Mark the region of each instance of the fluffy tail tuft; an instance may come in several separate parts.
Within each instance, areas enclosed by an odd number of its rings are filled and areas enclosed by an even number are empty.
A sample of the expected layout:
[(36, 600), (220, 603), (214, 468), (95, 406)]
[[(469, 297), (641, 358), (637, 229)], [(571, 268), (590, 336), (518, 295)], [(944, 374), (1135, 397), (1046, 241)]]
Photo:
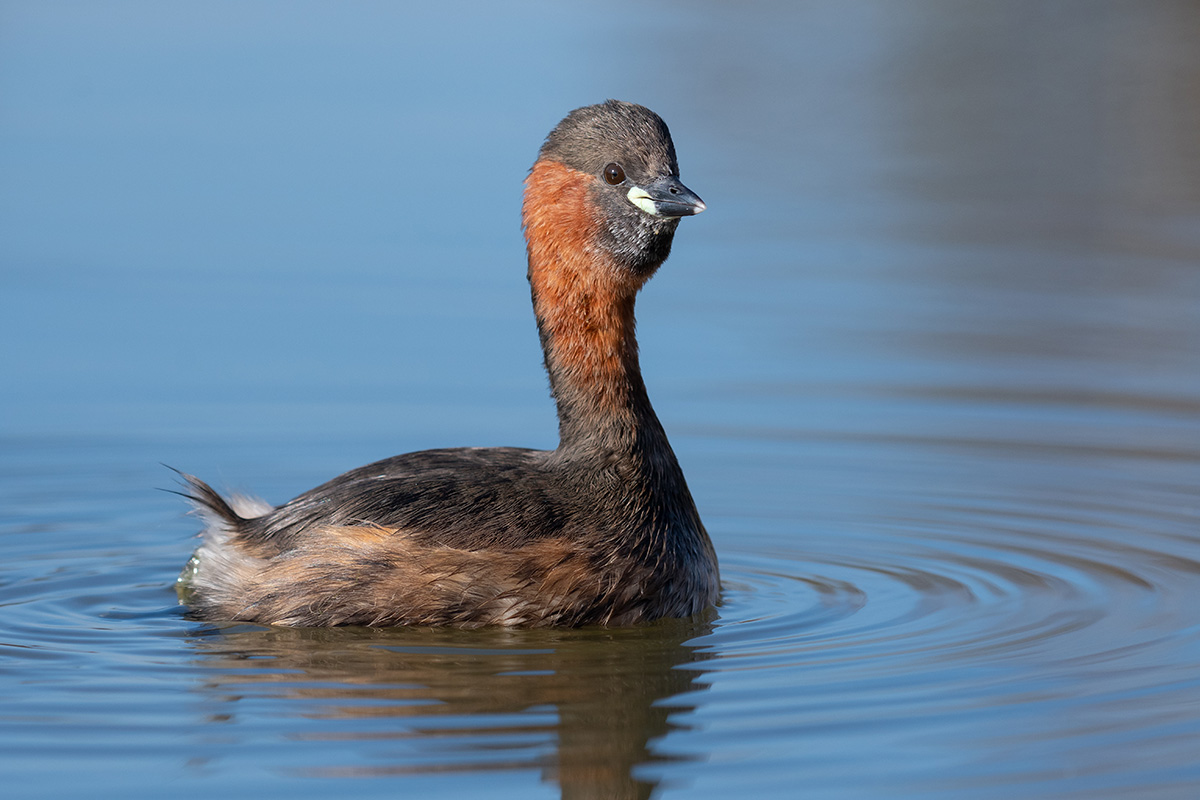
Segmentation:
[(235, 528), (247, 520), (237, 513), (231, 505), (218, 493), (202, 480), (194, 476), (168, 466), (181, 477), (186, 484), (186, 490), (173, 492), (190, 501), (201, 516), (208, 518), (213, 521), (219, 521), (231, 528)]

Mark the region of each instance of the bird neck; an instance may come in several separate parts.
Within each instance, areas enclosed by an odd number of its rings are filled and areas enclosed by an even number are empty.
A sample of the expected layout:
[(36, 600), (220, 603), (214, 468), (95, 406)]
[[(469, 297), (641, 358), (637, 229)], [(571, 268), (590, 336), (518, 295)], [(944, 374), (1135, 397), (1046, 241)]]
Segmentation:
[(621, 451), (665, 441), (665, 435), (651, 407), (639, 369), (634, 310), (636, 295), (652, 270), (641, 276), (620, 267), (598, 243), (603, 223), (587, 193), (591, 177), (553, 161), (538, 161), (528, 179), (523, 213), (529, 256), (529, 280), (546, 366), (558, 411), (561, 450), (596, 448)]

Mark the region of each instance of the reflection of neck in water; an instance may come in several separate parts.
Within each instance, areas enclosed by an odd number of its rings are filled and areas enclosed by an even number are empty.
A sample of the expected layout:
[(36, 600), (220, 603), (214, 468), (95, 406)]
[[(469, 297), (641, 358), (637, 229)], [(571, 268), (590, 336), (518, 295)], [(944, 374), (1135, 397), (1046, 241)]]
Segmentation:
[[(271, 715), (307, 721), (297, 740), (322, 742), (319, 758), (308, 759), (310, 773), (328, 776), (371, 776), (536, 769), (560, 785), (563, 798), (647, 798), (655, 785), (632, 777), (634, 767), (662, 760), (647, 743), (668, 733), (695, 704), (691, 701), (665, 702), (681, 694), (707, 688), (698, 669), (679, 669), (707, 657), (688, 642), (711, 631), (710, 622), (684, 619), (625, 629), (539, 630), (333, 629), (231, 628), (192, 640), (211, 679), (202, 686), (219, 708), (223, 736), (245, 716), (235, 701), (251, 697), (281, 706), (267, 710)], [(385, 762), (377, 759), (380, 740), (392, 741), (394, 758)], [(312, 732), (311, 721), (323, 719), (339, 720), (327, 733)], [(356, 733), (345, 720), (371, 720)], [(394, 727), (381, 731), (379, 718), (395, 718)]]

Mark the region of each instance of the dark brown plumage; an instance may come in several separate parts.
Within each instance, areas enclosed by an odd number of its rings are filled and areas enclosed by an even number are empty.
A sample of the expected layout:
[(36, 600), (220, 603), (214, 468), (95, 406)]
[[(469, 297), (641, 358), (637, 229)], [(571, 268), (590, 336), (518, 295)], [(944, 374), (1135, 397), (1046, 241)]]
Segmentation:
[(704, 204), (680, 182), (673, 144), (663, 120), (640, 105), (612, 101), (572, 111), (549, 135), (527, 180), (523, 213), (533, 305), (559, 419), (560, 447), (550, 452), (505, 447), (433, 450), (398, 456), (351, 471), (276, 508), (250, 501), (228, 502), (201, 481), (188, 475), (189, 495), (208, 523), (204, 541), (179, 578), (180, 595), (198, 618), (294, 625), (621, 625), (700, 612), (715, 601), (718, 591), (717, 560), (674, 454), (649, 401), (638, 364), (634, 317), (635, 294), (667, 257), (679, 218), (704, 211)]

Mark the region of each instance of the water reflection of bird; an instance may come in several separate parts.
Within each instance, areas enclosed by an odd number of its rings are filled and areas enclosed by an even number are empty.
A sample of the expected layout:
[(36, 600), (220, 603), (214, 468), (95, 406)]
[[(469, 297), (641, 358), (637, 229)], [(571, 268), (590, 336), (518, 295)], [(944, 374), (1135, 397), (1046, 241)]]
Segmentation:
[(716, 557), (673, 451), (649, 401), (638, 363), (634, 313), (635, 294), (668, 256), (679, 219), (705, 210), (703, 202), (680, 182), (673, 143), (664, 121), (643, 106), (611, 101), (573, 111), (548, 136), (526, 182), (523, 215), (533, 304), (559, 420), (560, 446), (552, 451), (506, 448), (442, 449), (402, 455), (353, 470), (277, 508), (246, 499), (226, 501), (200, 480), (187, 476), (190, 497), (207, 521), (204, 541), (180, 577), (181, 596), (200, 618), (244, 620), (298, 626), (415, 624), (537, 626), (617, 625), (695, 614), (712, 604), (719, 590)]
[(620, 800), (651, 797), (656, 785), (651, 764), (695, 758), (677, 746), (665, 755), (656, 742), (684, 725), (699, 693), (708, 688), (703, 667), (713, 653), (695, 643), (712, 631), (706, 615), (622, 629), (461, 631), (443, 628), (365, 629), (298, 629), (228, 626), (191, 639), (205, 678), (196, 685), (211, 724), (224, 738), (256, 734), (253, 719), (264, 711), (280, 721), (293, 747), (315, 746), (296, 769), (322, 777), (374, 777), (416, 774), (463, 775), (529, 770), (560, 786), (562, 797)]

